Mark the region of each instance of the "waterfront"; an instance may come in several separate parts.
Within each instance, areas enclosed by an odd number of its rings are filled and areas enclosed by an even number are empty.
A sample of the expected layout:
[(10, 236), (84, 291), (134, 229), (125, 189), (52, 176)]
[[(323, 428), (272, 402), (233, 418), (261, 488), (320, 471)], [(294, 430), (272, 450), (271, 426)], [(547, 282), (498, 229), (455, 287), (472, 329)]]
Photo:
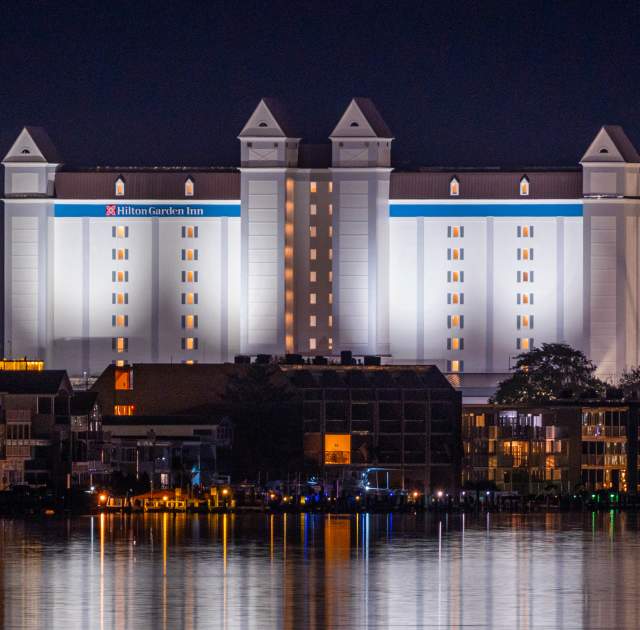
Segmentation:
[(637, 628), (639, 620), (636, 587), (640, 572), (639, 515), (602, 512), (577, 514), (485, 515), (415, 515), (180, 515), (158, 514), (142, 516), (101, 515), (70, 520), (0, 520), (2, 555), (0, 611), (6, 628), (291, 628), (414, 628), (470, 626), (492, 628)]

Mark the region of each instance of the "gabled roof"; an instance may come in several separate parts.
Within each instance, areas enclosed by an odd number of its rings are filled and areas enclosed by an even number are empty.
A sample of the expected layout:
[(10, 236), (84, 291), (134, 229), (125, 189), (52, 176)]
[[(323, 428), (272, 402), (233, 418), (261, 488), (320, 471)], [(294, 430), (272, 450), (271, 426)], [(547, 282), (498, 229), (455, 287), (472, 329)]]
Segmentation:
[(257, 136), (269, 137), (298, 138), (295, 127), (292, 122), (289, 114), (282, 103), (278, 99), (271, 97), (263, 97), (238, 136), (239, 138)]
[(33, 395), (42, 394), (56, 395), (61, 390), (71, 392), (72, 388), (65, 370), (46, 370), (42, 371), (0, 371), (0, 393)]
[(28, 126), (23, 128), (13, 145), (4, 158), (3, 162), (30, 162), (53, 163), (58, 164), (62, 162), (58, 152), (45, 129), (41, 127), (36, 127)]
[(615, 162), (640, 163), (640, 155), (620, 125), (605, 125), (600, 130), (581, 159), (581, 162), (593, 162), (604, 161)]
[(76, 415), (80, 416), (85, 415), (89, 415), (92, 411), (97, 402), (98, 393), (93, 391), (79, 391), (74, 393), (70, 402), (70, 411), (71, 415)]
[(364, 97), (355, 97), (351, 101), (330, 136), (332, 138), (353, 136), (364, 137), (368, 136), (389, 139), (393, 139), (393, 134), (385, 122), (371, 99)]

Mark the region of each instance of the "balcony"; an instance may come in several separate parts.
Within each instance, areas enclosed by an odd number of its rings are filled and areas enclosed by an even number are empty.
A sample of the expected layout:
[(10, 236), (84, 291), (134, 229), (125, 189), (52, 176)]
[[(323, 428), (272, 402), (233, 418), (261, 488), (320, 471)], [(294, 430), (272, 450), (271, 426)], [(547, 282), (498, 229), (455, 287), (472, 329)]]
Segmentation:
[(626, 427), (622, 426), (608, 426), (610, 427), (599, 425), (582, 425), (582, 437), (608, 438), (617, 438), (626, 437)]
[(350, 451), (325, 451), (325, 465), (343, 465), (350, 464)]

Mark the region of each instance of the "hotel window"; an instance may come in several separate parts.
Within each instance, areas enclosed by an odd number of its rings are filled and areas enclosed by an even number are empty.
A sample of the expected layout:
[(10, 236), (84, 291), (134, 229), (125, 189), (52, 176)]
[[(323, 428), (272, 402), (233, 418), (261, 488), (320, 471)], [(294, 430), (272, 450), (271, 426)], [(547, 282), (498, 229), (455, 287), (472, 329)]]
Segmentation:
[(309, 341), (309, 349), (312, 350), (316, 350), (316, 338), (310, 338)]
[(129, 250), (125, 248), (122, 248), (118, 249), (112, 249), (112, 259), (115, 260), (128, 260), (129, 258)]
[(459, 196), (460, 192), (460, 185), (458, 179), (454, 176), (450, 181), (449, 188), (449, 192), (450, 196)]
[(181, 231), (182, 238), (198, 238), (198, 226), (182, 226)]
[(447, 253), (447, 260), (464, 260), (464, 248), (448, 248)]
[(534, 315), (518, 315), (516, 318), (517, 329), (526, 328), (533, 329), (534, 325)]
[(135, 405), (114, 405), (114, 415), (119, 416), (130, 416), (134, 415), (135, 411)]
[(447, 280), (449, 283), (454, 282), (464, 282), (464, 271), (448, 271), (447, 274)]
[(534, 303), (534, 294), (532, 293), (517, 293), (517, 304), (529, 304), (533, 305)]
[(191, 261), (198, 260), (198, 250), (196, 249), (182, 249), (181, 252), (181, 256), (182, 260), (186, 260)]
[(332, 282), (333, 278), (332, 270), (331, 269), (328, 273), (328, 281), (331, 282)]
[(198, 315), (181, 315), (181, 325), (183, 329), (198, 329)]
[(460, 238), (464, 237), (464, 226), (447, 226), (447, 236), (450, 238)]
[(464, 329), (464, 315), (449, 315), (447, 318), (447, 328), (457, 328)]
[(317, 184), (315, 181), (311, 181), (310, 184), (310, 192), (312, 193), (316, 193), (317, 191)]
[(447, 350), (464, 350), (464, 338), (452, 337), (447, 339)]
[(329, 238), (332, 238), (333, 236), (333, 227), (331, 224), (328, 228), (328, 234)]
[(193, 271), (181, 271), (181, 278), (183, 283), (198, 283), (198, 271)]
[(129, 226), (117, 226), (113, 225), (112, 228), (112, 237), (117, 238), (129, 238)]
[(517, 282), (522, 282), (524, 283), (529, 282), (534, 282), (534, 271), (517, 271)]
[(314, 305), (316, 304), (317, 294), (315, 293), (310, 293), (309, 298), (310, 304)]
[(186, 179), (184, 186), (184, 195), (189, 197), (194, 196), (194, 182), (190, 177)]
[(328, 254), (329, 260), (332, 260), (333, 258), (333, 249), (331, 248), (329, 248)]
[(310, 282), (316, 282), (317, 278), (317, 272), (315, 271), (310, 271)]
[(311, 239), (312, 238), (315, 238), (317, 235), (317, 227), (315, 226), (310, 226), (309, 230)]
[(332, 216), (333, 214), (333, 204), (329, 204), (328, 207), (328, 212), (329, 216)]
[(115, 185), (115, 195), (118, 196), (124, 196), (125, 194), (125, 183), (122, 177), (120, 177), (116, 180)]
[(116, 352), (120, 353), (128, 351), (128, 338), (124, 337), (117, 337), (112, 339), (112, 350), (116, 351)]
[(317, 322), (317, 318), (316, 315), (310, 315), (309, 320), (309, 326), (312, 327), (316, 327)]
[(181, 343), (181, 349), (186, 350), (198, 350), (198, 338), (192, 337), (188, 337), (186, 338), (182, 338)]
[(333, 324), (333, 319), (332, 315), (329, 315), (328, 318), (328, 326), (331, 328)]
[(517, 226), (517, 238), (532, 238), (534, 235), (534, 226)]
[(128, 292), (116, 292), (112, 294), (112, 304), (125, 305), (129, 303), (128, 298)]
[(114, 314), (112, 317), (112, 326), (117, 327), (128, 327), (128, 315), (118, 314)]
[(328, 185), (328, 192), (331, 193), (333, 192), (333, 182), (329, 182)]
[(127, 271), (112, 271), (112, 281), (114, 282), (118, 282), (120, 283), (129, 281), (129, 272)]
[(315, 248), (311, 248), (313, 249), (310, 249), (310, 260), (315, 261), (317, 258), (317, 251)]
[(317, 215), (317, 205), (315, 204), (310, 204), (310, 215), (314, 215), (313, 216)]
[(123, 369), (116, 367), (114, 374), (115, 381), (114, 388), (116, 390), (133, 390), (132, 379), (132, 369)]
[(464, 293), (448, 293), (447, 296), (447, 300), (448, 304), (464, 304)]
[(464, 361), (460, 360), (447, 360), (446, 365), (446, 372), (462, 372), (464, 368)]
[(181, 293), (181, 298), (182, 304), (192, 305), (194, 304), (198, 304), (198, 293), (190, 292), (186, 293)]
[(530, 191), (530, 184), (528, 178), (525, 176), (523, 176), (520, 181), (519, 188), (520, 196), (528, 196)]
[(517, 248), (517, 260), (534, 260), (534, 252), (533, 248)]
[(330, 305), (333, 304), (333, 294), (330, 292), (328, 295), (328, 302)]
[(533, 338), (517, 338), (516, 345), (517, 349), (520, 350), (527, 351), (533, 348)]

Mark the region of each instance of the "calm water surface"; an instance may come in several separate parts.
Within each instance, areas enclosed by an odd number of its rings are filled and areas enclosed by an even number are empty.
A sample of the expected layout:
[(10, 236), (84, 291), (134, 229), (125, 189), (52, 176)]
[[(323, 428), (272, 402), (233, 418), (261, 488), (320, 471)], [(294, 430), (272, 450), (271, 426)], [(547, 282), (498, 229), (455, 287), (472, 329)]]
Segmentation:
[(110, 515), (63, 520), (0, 521), (2, 599), (0, 613), (4, 628), (153, 628), (296, 629), (317, 628), (634, 628), (639, 626), (640, 518), (634, 514), (579, 514), (462, 516), (404, 515), (317, 516), (307, 515), (118, 516)]

